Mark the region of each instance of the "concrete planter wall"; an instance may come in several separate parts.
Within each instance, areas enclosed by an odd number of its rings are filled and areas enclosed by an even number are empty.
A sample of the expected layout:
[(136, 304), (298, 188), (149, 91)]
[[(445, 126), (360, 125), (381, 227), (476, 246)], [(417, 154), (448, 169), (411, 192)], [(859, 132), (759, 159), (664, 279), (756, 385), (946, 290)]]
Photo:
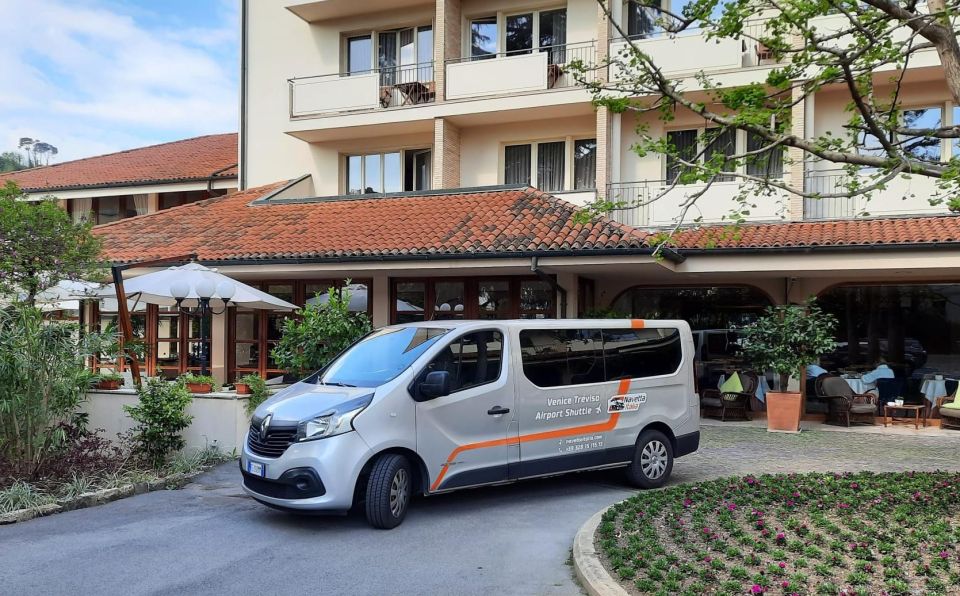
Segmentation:
[[(217, 393), (193, 395), (193, 400), (186, 412), (194, 417), (191, 426), (184, 431), (186, 449), (197, 449), (216, 444), (221, 451), (228, 453), (235, 449), (240, 450), (244, 435), (249, 425), (249, 418), (246, 411), (248, 397), (230, 393)], [(104, 429), (102, 436), (113, 441), (118, 433), (124, 433), (136, 425), (123, 409), (123, 405), (135, 405), (139, 398), (133, 389), (121, 389), (114, 391), (90, 391), (81, 409), (89, 415), (89, 429)]]

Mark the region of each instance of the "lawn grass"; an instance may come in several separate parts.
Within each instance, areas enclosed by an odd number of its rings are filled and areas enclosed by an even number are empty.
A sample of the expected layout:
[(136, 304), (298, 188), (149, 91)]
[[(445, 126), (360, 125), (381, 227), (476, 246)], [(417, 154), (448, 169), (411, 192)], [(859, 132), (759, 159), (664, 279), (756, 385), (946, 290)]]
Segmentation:
[(960, 594), (960, 473), (910, 473), (804, 474), (729, 478), (644, 492), (610, 508), (605, 514), (596, 536), (606, 567), (632, 593), (673, 595), (796, 594), (853, 595)]

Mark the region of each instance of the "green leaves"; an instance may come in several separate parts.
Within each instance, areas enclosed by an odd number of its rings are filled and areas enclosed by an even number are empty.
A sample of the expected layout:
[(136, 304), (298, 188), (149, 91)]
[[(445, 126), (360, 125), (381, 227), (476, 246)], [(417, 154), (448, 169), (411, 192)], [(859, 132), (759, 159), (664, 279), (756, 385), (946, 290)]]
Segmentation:
[(741, 329), (743, 341), (742, 352), (751, 364), (759, 370), (772, 370), (781, 375), (796, 375), (806, 366), (834, 348), (836, 344), (833, 336), (838, 322), (834, 316), (821, 310), (813, 298), (801, 305), (781, 305), (766, 308), (765, 316)]
[[(278, 365), (300, 376), (322, 368), (355, 341), (371, 330), (371, 323), (366, 313), (352, 313), (349, 308), (351, 294), (349, 290), (350, 280), (346, 280), (343, 288), (339, 290), (332, 288), (325, 294), (318, 294), (314, 304), (309, 304), (299, 312), (299, 317), (284, 321), (281, 340), (271, 353)], [(322, 304), (321, 297), (327, 301)]]
[(23, 293), (30, 304), (37, 294), (65, 279), (73, 280), (92, 279), (102, 276), (102, 266), (100, 262), (101, 241), (91, 233), (91, 223), (75, 224), (71, 217), (52, 200), (32, 201), (22, 200), (22, 194), (14, 182), (9, 181), (0, 190), (0, 294), (12, 295)]
[(182, 379), (175, 382), (168, 382), (160, 378), (149, 378), (139, 388), (139, 404), (132, 406), (124, 406), (124, 411), (139, 424), (134, 430), (135, 452), (156, 468), (163, 466), (171, 455), (183, 448), (185, 443), (180, 433), (192, 423), (193, 416), (186, 414), (186, 408), (192, 402), (192, 397), (185, 387)]

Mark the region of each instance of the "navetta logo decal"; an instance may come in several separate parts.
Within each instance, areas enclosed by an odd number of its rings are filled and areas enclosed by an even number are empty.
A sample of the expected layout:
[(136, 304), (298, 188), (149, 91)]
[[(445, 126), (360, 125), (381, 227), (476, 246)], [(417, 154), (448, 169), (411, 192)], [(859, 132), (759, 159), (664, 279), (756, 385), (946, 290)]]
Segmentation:
[(638, 411), (640, 405), (646, 402), (647, 398), (647, 393), (636, 393), (634, 394), (621, 394), (613, 396), (608, 400), (607, 413)]
[(263, 437), (267, 434), (269, 427), (270, 422), (272, 418), (272, 414), (268, 414), (261, 422), (259, 432), (261, 437)]

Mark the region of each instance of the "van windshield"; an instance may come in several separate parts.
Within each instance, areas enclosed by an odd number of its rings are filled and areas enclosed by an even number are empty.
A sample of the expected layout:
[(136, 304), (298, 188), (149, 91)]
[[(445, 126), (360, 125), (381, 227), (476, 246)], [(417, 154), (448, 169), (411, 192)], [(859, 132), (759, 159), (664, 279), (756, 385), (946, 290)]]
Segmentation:
[(349, 349), (327, 367), (317, 381), (321, 384), (367, 387), (377, 387), (393, 379), (410, 366), (423, 353), (449, 330), (439, 328), (407, 327), (403, 328), (386, 328), (372, 333)]

